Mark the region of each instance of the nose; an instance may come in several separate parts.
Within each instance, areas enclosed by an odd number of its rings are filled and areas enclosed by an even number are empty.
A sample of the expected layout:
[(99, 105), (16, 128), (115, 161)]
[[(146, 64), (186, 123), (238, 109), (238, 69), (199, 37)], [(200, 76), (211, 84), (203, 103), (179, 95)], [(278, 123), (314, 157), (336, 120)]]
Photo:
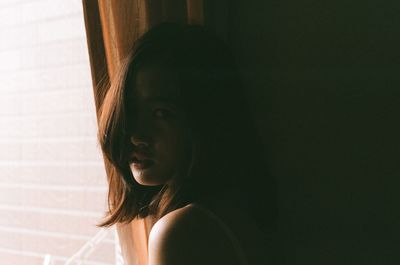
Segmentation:
[(145, 148), (150, 146), (152, 138), (152, 132), (153, 132), (151, 124), (149, 120), (143, 112), (137, 110), (131, 114), (131, 118), (129, 121), (128, 125), (128, 129), (130, 136), (129, 140), (133, 145), (136, 148)]
[(145, 139), (142, 135), (135, 134), (130, 137), (130, 142), (136, 147), (140, 148), (144, 148), (149, 146), (149, 141)]
[(131, 128), (130, 141), (136, 148), (144, 148), (149, 147), (151, 140), (150, 133), (150, 129), (147, 123), (141, 122), (140, 125), (137, 125), (133, 128)]

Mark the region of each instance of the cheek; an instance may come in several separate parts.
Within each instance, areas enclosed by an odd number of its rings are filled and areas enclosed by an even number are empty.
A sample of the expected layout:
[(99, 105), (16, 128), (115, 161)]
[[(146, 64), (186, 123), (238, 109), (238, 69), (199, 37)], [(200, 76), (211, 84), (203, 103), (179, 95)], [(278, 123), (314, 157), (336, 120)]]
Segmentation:
[(182, 129), (175, 128), (170, 130), (169, 129), (168, 133), (164, 134), (162, 141), (159, 142), (159, 148), (163, 155), (165, 155), (166, 160), (170, 161), (170, 163), (175, 163), (178, 165), (182, 162), (184, 154), (185, 146), (185, 135)]

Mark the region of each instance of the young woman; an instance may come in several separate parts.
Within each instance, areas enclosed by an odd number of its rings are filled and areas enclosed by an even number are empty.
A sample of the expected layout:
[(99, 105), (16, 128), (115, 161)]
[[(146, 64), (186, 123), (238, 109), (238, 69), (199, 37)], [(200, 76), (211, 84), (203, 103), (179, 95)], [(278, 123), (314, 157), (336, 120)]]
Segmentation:
[(116, 77), (107, 93), (100, 111), (99, 130), (99, 140), (102, 150), (112, 166), (109, 172), (109, 213), (102, 225), (109, 226), (118, 222), (129, 222), (136, 218), (151, 216), (157, 220), (150, 233), (148, 256), (149, 265), (214, 264), (245, 265), (266, 265), (267, 255), (264, 235), (273, 218), (273, 200), (272, 183), (264, 172), (261, 145), (246, 105), (245, 98), (234, 62), (225, 44), (199, 26), (163, 24), (152, 29), (137, 41), (130, 54), (122, 64)]

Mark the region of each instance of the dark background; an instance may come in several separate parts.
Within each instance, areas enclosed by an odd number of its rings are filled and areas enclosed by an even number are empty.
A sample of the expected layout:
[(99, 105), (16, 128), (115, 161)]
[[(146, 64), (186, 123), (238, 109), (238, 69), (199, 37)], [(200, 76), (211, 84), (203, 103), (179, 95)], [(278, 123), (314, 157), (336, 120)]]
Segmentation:
[(400, 264), (400, 191), (400, 128), (398, 121), (400, 110), (400, 1), (375, 0), (355, 1), (288, 0), (272, 1), (253, 1), (234, 0), (208, 2), (208, 10), (215, 12), (208, 19), (216, 30), (231, 46), (238, 62), (253, 111), (264, 136), (264, 143), (267, 149), (266, 166), (277, 182), (278, 208), (277, 227), (273, 228), (274, 234), (271, 238), (271, 259), (278, 264), (369, 264)]

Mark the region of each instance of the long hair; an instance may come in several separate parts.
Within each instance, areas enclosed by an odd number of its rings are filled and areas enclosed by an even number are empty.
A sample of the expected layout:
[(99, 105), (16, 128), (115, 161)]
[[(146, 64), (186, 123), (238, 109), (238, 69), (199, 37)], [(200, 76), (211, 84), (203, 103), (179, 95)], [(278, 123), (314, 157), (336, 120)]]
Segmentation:
[[(99, 122), (98, 139), (103, 152), (111, 167), (108, 172), (109, 182), (109, 210), (105, 220), (100, 226), (109, 226), (117, 222), (128, 222), (137, 217), (141, 218), (153, 214), (160, 217), (173, 210), (192, 202), (205, 200), (232, 187), (239, 187), (244, 208), (261, 224), (266, 210), (260, 208), (261, 200), (266, 198), (265, 194), (269, 189), (265, 187), (266, 174), (263, 165), (263, 154), (257, 131), (248, 109), (239, 76), (233, 58), (225, 44), (211, 33), (199, 26), (194, 26), (165, 23), (155, 27), (142, 36), (135, 44), (130, 53), (122, 63), (115, 78), (112, 82), (99, 111)], [(130, 121), (127, 109), (130, 103), (127, 96), (130, 90), (135, 89), (133, 79), (142, 66), (151, 62), (160, 63), (177, 74), (181, 108), (186, 115), (185, 126), (190, 135), (188, 160), (184, 169), (180, 171), (181, 177), (177, 177), (169, 184), (154, 187), (141, 185), (136, 182), (129, 168), (128, 157), (131, 147), (129, 131)]]

